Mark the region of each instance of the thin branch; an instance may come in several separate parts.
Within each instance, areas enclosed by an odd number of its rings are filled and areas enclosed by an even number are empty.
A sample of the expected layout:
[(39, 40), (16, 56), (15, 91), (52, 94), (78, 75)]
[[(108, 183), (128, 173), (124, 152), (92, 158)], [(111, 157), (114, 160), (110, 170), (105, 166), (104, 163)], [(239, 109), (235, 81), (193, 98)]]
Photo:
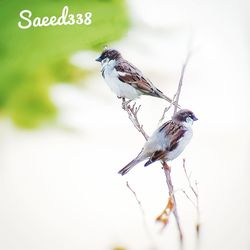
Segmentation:
[(183, 167), (185, 174), (186, 178), (187, 178), (189, 186), (196, 198), (197, 200), (198, 198), (198, 194), (197, 189), (196, 191), (192, 185), (190, 178), (191, 175), (188, 175), (185, 164), (186, 162), (185, 158), (184, 160), (183, 158)]
[[(132, 107), (129, 104), (129, 100), (128, 102), (123, 99), (122, 106), (122, 107), (128, 114), (128, 116), (131, 121), (137, 130), (143, 135), (146, 140), (148, 139), (148, 135), (147, 134), (144, 130), (143, 127), (138, 120), (138, 117), (137, 117), (140, 107), (136, 107), (136, 103), (134, 103)], [(174, 194), (174, 190), (171, 178), (170, 171), (171, 171), (166, 162), (162, 162), (163, 168), (164, 170), (169, 191), (169, 195), (173, 197), (174, 207), (173, 213), (175, 217), (177, 224), (177, 225), (179, 232), (179, 236), (182, 243), (183, 237), (183, 235), (182, 230), (180, 225), (179, 216), (177, 210), (176, 202)], [(140, 207), (140, 203), (138, 201), (137, 196), (136, 198), (139, 205)], [(135, 195), (134, 191), (133, 194)]]
[[(174, 208), (173, 212), (177, 225), (177, 227), (179, 232), (179, 236), (181, 243), (183, 240), (183, 233), (181, 227), (178, 213), (177, 208), (176, 200), (174, 194), (174, 190), (172, 182), (170, 173), (171, 171), (166, 162), (162, 162), (163, 167), (166, 178), (166, 180), (168, 187), (169, 191), (169, 195), (172, 196), (174, 204)], [(140, 106), (136, 107), (136, 103), (133, 104), (133, 106), (129, 105), (130, 101), (126, 101), (123, 98), (122, 107), (128, 114), (128, 116), (131, 121), (137, 130), (143, 135), (146, 140), (148, 140), (148, 136), (146, 132), (144, 131), (143, 127), (140, 123), (137, 116), (140, 109)]]
[(174, 115), (177, 111), (179, 100), (180, 95), (183, 82), (183, 81), (185, 70), (191, 55), (191, 52), (189, 51), (186, 57), (184, 64), (183, 64), (180, 78), (177, 91), (176, 94), (176, 101), (174, 109)]
[[(167, 163), (162, 161), (162, 163), (164, 171), (166, 177), (166, 181), (168, 188), (169, 192), (169, 196), (172, 197), (173, 202), (174, 206), (173, 212), (177, 225), (177, 226), (179, 233), (180, 241), (182, 244), (183, 240), (183, 233), (181, 227), (178, 213), (176, 200), (174, 194), (174, 188), (172, 183), (171, 174), (171, 170)], [(146, 140), (148, 140), (148, 136), (146, 132), (144, 131), (143, 127), (140, 123), (137, 116), (140, 108), (140, 106), (136, 107), (136, 103), (134, 103), (132, 107), (129, 105), (130, 101), (126, 102), (124, 97), (123, 99), (122, 106), (122, 107), (128, 114), (129, 118), (137, 130), (143, 135)], [(192, 52), (189, 52), (186, 58), (182, 68), (181, 75), (179, 82), (177, 91), (173, 99), (173, 103), (171, 103), (169, 107), (165, 108), (163, 115), (160, 121), (158, 122), (160, 122), (164, 119), (166, 112), (170, 109), (174, 102), (174, 115), (177, 111), (178, 105), (184, 76), (185, 70)], [(139, 205), (140, 207), (141, 205), (135, 193), (133, 192), (136, 198)], [(198, 233), (198, 228), (197, 231)]]
[(193, 193), (196, 199), (196, 203), (192, 202), (195, 205), (197, 216), (196, 231), (198, 236), (199, 236), (200, 228), (200, 212), (199, 203), (199, 199), (198, 184), (196, 180), (195, 182), (196, 190), (193, 186), (191, 182), (190, 175), (188, 175), (186, 168), (186, 164), (185, 164), (186, 162), (184, 158), (183, 160), (183, 166), (184, 172), (188, 182), (189, 186), (189, 187)]
[(153, 237), (146, 220), (145, 211), (140, 200), (139, 199), (136, 193), (131, 187), (128, 182), (127, 180), (126, 185), (130, 191), (131, 191), (135, 198), (138, 204), (143, 218), (143, 222), (146, 233), (148, 237), (151, 241), (152, 245), (154, 248), (155, 249), (157, 248)]
[(174, 193), (174, 188), (172, 183), (171, 174), (171, 169), (167, 164), (166, 162), (162, 162), (163, 168), (166, 178), (166, 180), (169, 192), (169, 196), (172, 196), (174, 203), (174, 208), (173, 212), (177, 225), (177, 226), (179, 233), (179, 237), (182, 244), (183, 241), (183, 234), (180, 223), (177, 207), (177, 205)]
[(172, 100), (172, 101), (169, 106), (168, 106), (164, 109), (163, 114), (160, 120), (159, 121), (159, 125), (164, 119), (166, 114), (174, 104), (174, 114), (176, 113), (178, 108), (180, 108), (179, 104), (179, 100), (182, 86), (183, 82), (183, 80), (186, 68), (189, 60), (191, 56), (191, 51), (189, 51), (184, 62), (182, 67), (181, 74), (177, 90)]
[(146, 140), (148, 140), (148, 136), (149, 137), (145, 131), (144, 131), (143, 127), (140, 123), (137, 116), (141, 106), (136, 106), (136, 102), (132, 105), (134, 106), (129, 105), (130, 101), (125, 101), (125, 99), (123, 99), (122, 103), (122, 107), (128, 114), (129, 118), (133, 124), (136, 129), (143, 135)]
[(128, 188), (133, 194), (138, 204), (143, 215), (144, 216), (145, 216), (145, 212), (140, 200), (139, 199), (136, 193), (130, 186), (127, 180), (126, 185)]
[(182, 192), (186, 197), (192, 204), (196, 209), (196, 204), (195, 203), (187, 193), (184, 189), (180, 189), (181, 192), (182, 190)]
[[(169, 104), (170, 105), (165, 108), (161, 118), (158, 123), (159, 125), (164, 119), (166, 114), (170, 109), (173, 105), (175, 101), (176, 95), (177, 95), (176, 93), (172, 99), (172, 102)], [(178, 107), (178, 104), (175, 105)]]

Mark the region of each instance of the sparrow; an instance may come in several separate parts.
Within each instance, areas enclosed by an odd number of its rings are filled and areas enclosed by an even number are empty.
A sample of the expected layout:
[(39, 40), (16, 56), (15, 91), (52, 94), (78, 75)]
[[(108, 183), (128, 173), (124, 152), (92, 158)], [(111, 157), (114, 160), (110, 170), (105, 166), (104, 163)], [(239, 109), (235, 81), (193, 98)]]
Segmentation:
[(143, 147), (140, 153), (130, 162), (123, 168), (117, 173), (124, 175), (130, 171), (134, 166), (143, 161), (146, 160), (148, 161), (144, 164), (145, 167), (157, 161), (165, 161), (165, 162), (173, 160), (179, 156), (183, 151), (190, 141), (192, 137), (193, 133), (192, 129), (192, 125), (194, 121), (198, 120), (192, 111), (185, 109), (181, 109), (173, 115), (172, 119), (166, 122), (159, 127), (146, 142)]
[(130, 100), (133, 100), (137, 98), (142, 95), (148, 95), (164, 99), (171, 103), (173, 103), (171, 99), (163, 94), (163, 92), (156, 88), (149, 79), (145, 78), (142, 72), (129, 62), (122, 57), (121, 53), (116, 50), (112, 49), (104, 49), (100, 56), (95, 60), (101, 63), (102, 67), (102, 75), (107, 84), (110, 88), (117, 96), (119, 98), (126, 98)]

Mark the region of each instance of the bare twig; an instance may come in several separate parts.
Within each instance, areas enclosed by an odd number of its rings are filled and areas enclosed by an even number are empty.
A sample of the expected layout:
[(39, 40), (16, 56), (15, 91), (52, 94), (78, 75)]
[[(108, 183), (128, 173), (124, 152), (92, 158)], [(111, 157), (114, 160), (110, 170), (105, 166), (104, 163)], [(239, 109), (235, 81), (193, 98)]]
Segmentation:
[[(166, 114), (170, 109), (173, 105), (175, 101), (176, 95), (176, 93), (172, 99), (172, 102), (169, 104), (170, 105), (165, 108), (161, 118), (158, 123), (159, 125), (164, 119)], [(178, 106), (177, 103), (176, 106)]]
[(139, 199), (136, 193), (130, 186), (127, 180), (126, 185), (128, 188), (133, 194), (138, 204), (143, 215), (144, 216), (145, 216), (145, 212), (140, 200)]
[(166, 162), (162, 162), (163, 168), (166, 178), (166, 180), (169, 192), (169, 196), (172, 196), (174, 203), (174, 207), (173, 214), (174, 214), (178, 229), (179, 233), (180, 240), (182, 243), (183, 239), (183, 235), (180, 223), (179, 216), (178, 214), (176, 201), (174, 193), (174, 188), (172, 183), (171, 174), (171, 169), (167, 164)]
[(184, 172), (188, 182), (189, 186), (189, 187), (193, 193), (196, 199), (196, 200), (195, 204), (189, 197), (189, 201), (190, 199), (194, 205), (196, 209), (197, 216), (196, 231), (198, 236), (199, 236), (200, 228), (200, 212), (199, 203), (199, 199), (198, 184), (196, 180), (195, 182), (196, 190), (193, 186), (191, 182), (190, 175), (188, 175), (186, 168), (186, 164), (185, 164), (186, 162), (184, 158), (183, 160), (183, 166)]
[(180, 78), (177, 91), (176, 94), (176, 101), (174, 109), (174, 115), (177, 111), (179, 100), (180, 95), (183, 81), (185, 70), (191, 55), (191, 52), (188, 52), (188, 53), (185, 60), (184, 64), (183, 64)]
[[(169, 195), (173, 197), (174, 204), (175, 204), (173, 212), (177, 225), (179, 232), (180, 241), (182, 242), (183, 240), (183, 235), (181, 227), (178, 213), (176, 204), (176, 200), (174, 194), (174, 188), (172, 182), (170, 172), (171, 174), (171, 170), (170, 168), (167, 164), (166, 162), (162, 162), (163, 167), (166, 178), (166, 180), (168, 187), (169, 191)], [(173, 102), (175, 102), (174, 109), (174, 115), (177, 111), (182, 86), (185, 70), (188, 63), (189, 59), (191, 55), (191, 52), (189, 52), (186, 57), (184, 64), (183, 64), (180, 78), (177, 91), (173, 99)], [(167, 111), (171, 108), (172, 104), (172, 102), (169, 107), (166, 107), (163, 113), (162, 117), (159, 122), (161, 122), (164, 118)]]
[(140, 200), (139, 199), (136, 193), (131, 187), (128, 182), (127, 180), (126, 185), (130, 191), (131, 191), (135, 198), (139, 206), (143, 219), (143, 224), (147, 235), (151, 242), (154, 249), (157, 249), (154, 239), (148, 225), (146, 220), (145, 211)]
[(185, 158), (184, 160), (183, 158), (183, 167), (185, 174), (186, 177), (188, 181), (189, 186), (196, 198), (198, 199), (198, 194), (197, 189), (196, 191), (192, 185), (190, 178), (190, 175), (188, 175), (185, 164), (186, 162)]
[(122, 107), (128, 114), (129, 118), (137, 130), (143, 135), (146, 140), (148, 140), (148, 136), (149, 137), (145, 131), (144, 131), (143, 127), (144, 126), (139, 123), (137, 115), (139, 111), (141, 106), (136, 106), (136, 102), (132, 105), (134, 106), (129, 105), (129, 102), (125, 101), (123, 98)]
[[(176, 204), (176, 200), (174, 194), (174, 190), (172, 182), (170, 173), (171, 171), (166, 162), (162, 162), (163, 167), (166, 178), (166, 180), (168, 187), (169, 191), (169, 195), (173, 198), (174, 207), (173, 214), (174, 214), (178, 229), (179, 233), (180, 240), (182, 243), (183, 237), (183, 235), (182, 230), (180, 224), (179, 217)], [(144, 130), (143, 127), (138, 120), (138, 117), (137, 117), (140, 107), (136, 107), (136, 103), (134, 103), (132, 107), (129, 104), (129, 102), (126, 102), (123, 98), (122, 106), (124, 110), (128, 113), (128, 116), (131, 121), (137, 130), (143, 135), (146, 140), (148, 139), (148, 135), (147, 134)]]
[(196, 209), (196, 204), (195, 203), (187, 193), (184, 189), (180, 189), (179, 191), (183, 191), (182, 192), (186, 197), (192, 204)]
[[(173, 202), (173, 210), (170, 210), (168, 216), (170, 216), (171, 212), (173, 212), (177, 225), (177, 226), (179, 233), (180, 241), (182, 244), (183, 240), (183, 235), (178, 214), (176, 200), (174, 194), (174, 188), (172, 183), (171, 174), (171, 170), (169, 166), (168, 166), (166, 162), (162, 162), (163, 167), (166, 178), (166, 182), (168, 187), (169, 192), (169, 196)], [(134, 103), (132, 107), (128, 104), (131, 101), (127, 102), (123, 98), (122, 107), (128, 114), (129, 118), (137, 130), (143, 135), (146, 140), (148, 140), (148, 136), (146, 132), (144, 131), (143, 127), (144, 126), (139, 123), (137, 115), (140, 108), (140, 106), (136, 107), (136, 103)], [(170, 109), (174, 102), (174, 115), (177, 111), (178, 105), (182, 86), (183, 82), (184, 75), (187, 64), (191, 55), (190, 51), (187, 56), (183, 65), (179, 82), (177, 91), (174, 97), (172, 102), (169, 107), (165, 108), (164, 112), (160, 121), (158, 122), (160, 122), (164, 119), (166, 112)], [(142, 205), (141, 204), (137, 197), (135, 193), (131, 190), (134, 194), (139, 205), (140, 206)], [(197, 233), (198, 231), (199, 226), (197, 227)]]
[(166, 114), (174, 104), (174, 114), (176, 113), (179, 106), (179, 99), (183, 82), (183, 80), (186, 68), (189, 60), (191, 56), (191, 51), (189, 51), (184, 62), (182, 67), (181, 74), (178, 86), (178, 88), (174, 96), (170, 105), (165, 108), (162, 116), (160, 120), (159, 121), (159, 125), (164, 119)]
[[(126, 102), (123, 98), (122, 106), (124, 110), (128, 113), (129, 118), (138, 131), (143, 135), (146, 140), (148, 139), (148, 136), (146, 132), (144, 131), (143, 127), (138, 120), (137, 115), (140, 108), (140, 106), (138, 107), (136, 107), (136, 103), (134, 103), (132, 107), (130, 106), (128, 102)], [(163, 168), (164, 170), (169, 191), (169, 195), (172, 196), (174, 204), (174, 208), (173, 213), (175, 217), (177, 224), (178, 229), (179, 231), (179, 236), (182, 243), (183, 235), (180, 224), (177, 209), (176, 202), (174, 194), (174, 190), (170, 174), (170, 169), (167, 164), (166, 162), (162, 162)], [(139, 205), (141, 204), (138, 201), (137, 196), (136, 198)], [(133, 194), (135, 195), (134, 191)]]

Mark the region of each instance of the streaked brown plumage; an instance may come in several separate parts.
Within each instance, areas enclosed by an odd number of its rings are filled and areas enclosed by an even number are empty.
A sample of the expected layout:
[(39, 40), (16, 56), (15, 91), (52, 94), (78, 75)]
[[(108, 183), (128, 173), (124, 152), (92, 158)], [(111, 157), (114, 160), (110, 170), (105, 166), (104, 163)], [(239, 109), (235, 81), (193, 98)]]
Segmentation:
[(192, 111), (186, 109), (182, 109), (175, 114), (171, 120), (165, 123), (158, 128), (146, 142), (140, 153), (139, 153), (135, 159), (134, 159), (118, 172), (119, 174), (123, 175), (130, 171), (134, 166), (143, 161), (146, 160), (148, 161), (143, 166), (147, 166), (159, 160), (168, 161), (172, 160), (178, 157), (183, 151), (191, 139), (193, 134), (191, 124), (198, 119), (195, 116)]
[(116, 50), (110, 49), (105, 49), (100, 56), (100, 57), (95, 60), (102, 63), (102, 75), (105, 80), (111, 89), (118, 97), (125, 98), (132, 100), (137, 98), (142, 95), (148, 95), (161, 98), (167, 100), (168, 102), (172, 102), (171, 98), (168, 97), (161, 91), (153, 85), (151, 81), (144, 76), (141, 71), (129, 62), (122, 57), (120, 53)]

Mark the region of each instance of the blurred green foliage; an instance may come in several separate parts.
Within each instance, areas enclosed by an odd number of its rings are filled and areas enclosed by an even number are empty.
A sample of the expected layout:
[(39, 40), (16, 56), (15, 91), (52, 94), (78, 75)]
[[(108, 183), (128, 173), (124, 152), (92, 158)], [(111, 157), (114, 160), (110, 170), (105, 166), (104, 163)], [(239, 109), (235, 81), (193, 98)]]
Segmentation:
[[(50, 85), (57, 82), (73, 82), (80, 77), (84, 77), (84, 72), (69, 64), (70, 55), (80, 50), (98, 50), (102, 49), (104, 45), (109, 43), (122, 37), (127, 30), (129, 25), (128, 17), (124, 0), (85, 0), (81, 1), (73, 0), (69, 1), (49, 0), (40, 1), (36, 0), (11, 0), (0, 0), (0, 111), (0, 115), (9, 116), (18, 125), (24, 127), (34, 127), (38, 125), (43, 121), (55, 116), (56, 110), (49, 97), (48, 90)], [(84, 25), (51, 26), (47, 27), (32, 27), (28, 29), (20, 29), (17, 24), (21, 20), (19, 14), (21, 10), (27, 9), (32, 11), (32, 19), (37, 16), (41, 17), (46, 16), (60, 16), (63, 8), (66, 4), (69, 8), (69, 13), (75, 14), (79, 13), (83, 14), (88, 11), (93, 13), (92, 20), (92, 24), (88, 26)]]

